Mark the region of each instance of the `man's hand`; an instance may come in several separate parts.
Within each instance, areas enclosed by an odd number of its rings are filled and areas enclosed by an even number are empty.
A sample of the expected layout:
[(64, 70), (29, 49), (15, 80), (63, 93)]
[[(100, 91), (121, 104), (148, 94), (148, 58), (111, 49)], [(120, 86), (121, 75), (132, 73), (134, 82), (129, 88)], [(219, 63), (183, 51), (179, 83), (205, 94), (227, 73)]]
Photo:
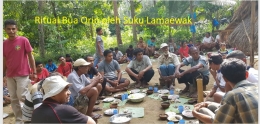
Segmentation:
[(181, 74), (178, 70), (177, 72), (176, 70), (175, 75), (176, 78), (180, 78), (181, 77), (180, 74)]
[(135, 74), (135, 76), (134, 77), (138, 80), (140, 80), (139, 75)]
[(143, 77), (144, 73), (143, 69), (142, 71), (139, 72), (138, 77), (141, 78)]
[(118, 80), (114, 80), (112, 84), (114, 87), (117, 87), (119, 83), (119, 81)]
[(103, 56), (103, 54), (104, 53), (100, 52), (100, 56)]

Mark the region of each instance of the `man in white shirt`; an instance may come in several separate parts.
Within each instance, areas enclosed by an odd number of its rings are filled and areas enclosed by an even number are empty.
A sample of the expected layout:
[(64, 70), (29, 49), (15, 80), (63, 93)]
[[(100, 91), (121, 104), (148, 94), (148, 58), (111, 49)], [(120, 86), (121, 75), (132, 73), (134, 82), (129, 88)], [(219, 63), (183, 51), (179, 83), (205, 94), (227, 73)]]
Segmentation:
[(216, 46), (216, 43), (214, 42), (214, 38), (211, 36), (209, 32), (206, 32), (205, 36), (202, 41), (202, 44), (200, 46), (200, 50), (203, 51), (205, 49), (211, 49)]
[(114, 60), (117, 60), (118, 63), (121, 64), (127, 61), (127, 57), (126, 56), (122, 54), (122, 52), (118, 50), (118, 47), (115, 47), (115, 49), (116, 59)]

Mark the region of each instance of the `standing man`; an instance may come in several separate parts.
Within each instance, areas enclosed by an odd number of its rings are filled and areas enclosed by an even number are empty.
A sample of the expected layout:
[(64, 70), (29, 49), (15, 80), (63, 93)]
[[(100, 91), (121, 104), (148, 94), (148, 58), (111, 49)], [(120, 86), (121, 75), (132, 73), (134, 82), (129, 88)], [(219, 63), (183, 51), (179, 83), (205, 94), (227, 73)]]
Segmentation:
[(72, 63), (70, 62), (66, 62), (65, 58), (61, 56), (59, 57), (60, 65), (58, 67), (57, 72), (58, 72), (63, 76), (68, 77), (68, 76), (72, 71)]
[(13, 20), (6, 20), (4, 23), (4, 29), (8, 36), (8, 39), (3, 42), (3, 67), (4, 75), (6, 75), (7, 79), (7, 88), (8, 88), (11, 99), (11, 106), (13, 110), (15, 117), (16, 124), (17, 123), (22, 124), (23, 122), (22, 117), (22, 113), (20, 104), (19, 100), (20, 101), (24, 102), (25, 98), (25, 95), (28, 91), (28, 85), (30, 82), (29, 76), (30, 72), (30, 67), (32, 70), (32, 72), (34, 76), (34, 79), (37, 78), (36, 72), (35, 61), (33, 56), (32, 53), (33, 50), (28, 39), (24, 37), (20, 36), (19, 37), (16, 33), (18, 29), (16, 22)]
[(96, 53), (94, 61), (94, 67), (96, 67), (96, 66), (99, 62), (99, 61), (103, 59), (104, 55), (103, 57), (104, 48), (103, 39), (102, 41), (101, 35), (103, 35), (102, 28), (100, 27), (96, 29), (97, 36), (96, 39), (96, 45), (95, 43), (96, 49)]
[(175, 70), (175, 67), (180, 64), (178, 57), (173, 53), (169, 52), (169, 48), (167, 43), (162, 43), (160, 47), (160, 49), (163, 53), (163, 54), (159, 56), (158, 61), (158, 69), (160, 77), (159, 81), (164, 81), (166, 84), (167, 88), (172, 89), (173, 89), (175, 78), (174, 74)]
[(143, 55), (143, 50), (140, 48), (138, 48), (134, 50), (134, 53), (135, 59), (134, 59), (127, 65), (126, 70), (125, 70), (133, 81), (136, 81), (137, 84), (136, 87), (144, 86), (144, 87), (148, 86), (148, 83), (154, 75), (154, 70), (152, 69), (152, 65), (151, 61), (147, 55)]

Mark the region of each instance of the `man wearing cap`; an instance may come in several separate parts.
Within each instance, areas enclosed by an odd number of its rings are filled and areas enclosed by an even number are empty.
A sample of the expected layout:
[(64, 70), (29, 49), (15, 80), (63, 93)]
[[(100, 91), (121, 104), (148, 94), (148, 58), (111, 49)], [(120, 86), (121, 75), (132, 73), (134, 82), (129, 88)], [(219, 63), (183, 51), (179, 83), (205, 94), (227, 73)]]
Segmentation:
[(90, 68), (90, 66), (89, 68), (90, 63), (81, 58), (75, 61), (73, 65), (74, 66), (74, 70), (68, 76), (67, 81), (73, 84), (72, 85), (70, 88), (71, 94), (71, 95), (74, 105), (76, 101), (82, 102), (81, 99), (79, 99), (81, 96), (88, 97), (86, 98), (90, 100), (87, 100), (85, 104), (89, 105), (88, 106), (86, 113), (84, 110), (82, 111), (81, 112), (90, 116), (94, 119), (97, 119), (101, 117), (101, 115), (92, 113), (94, 108), (95, 103), (98, 97), (98, 96), (102, 89), (100, 82), (102, 82), (102, 77), (98, 76), (94, 77), (91, 81), (84, 75), (87, 73)]
[(160, 77), (159, 81), (164, 81), (166, 84), (167, 88), (173, 89), (173, 85), (176, 85), (173, 83), (175, 80), (175, 75), (174, 77), (175, 67), (180, 64), (178, 57), (174, 53), (170, 53), (169, 50), (168, 44), (164, 43), (162, 43), (160, 47), (160, 50), (163, 52), (162, 55), (159, 56), (158, 61), (158, 69)]
[(79, 112), (74, 108), (71, 106), (65, 104), (63, 104), (68, 102), (70, 97), (71, 92), (69, 90), (69, 86), (71, 86), (71, 84), (62, 79), (61, 76), (51, 76), (53, 77), (49, 77), (44, 80), (42, 86), (44, 94), (43, 101), (43, 103), (38, 108), (33, 111), (32, 118), (32, 123), (78, 123), (95, 124), (95, 121), (91, 118)]

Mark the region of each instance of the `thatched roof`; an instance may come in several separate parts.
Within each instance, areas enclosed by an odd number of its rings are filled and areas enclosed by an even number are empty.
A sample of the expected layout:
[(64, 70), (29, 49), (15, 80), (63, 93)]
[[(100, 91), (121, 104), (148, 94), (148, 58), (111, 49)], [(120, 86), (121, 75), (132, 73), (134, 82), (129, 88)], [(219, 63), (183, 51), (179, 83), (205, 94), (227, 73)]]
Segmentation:
[[(237, 48), (245, 52), (249, 51), (250, 47), (249, 45), (249, 41), (245, 32), (245, 31), (242, 20), (243, 20), (247, 31), (249, 36), (250, 36), (250, 30), (251, 24), (250, 26), (251, 20), (251, 2), (249, 1), (242, 1), (239, 7), (235, 12), (232, 19), (230, 24), (227, 26), (225, 30), (221, 31), (221, 38), (227, 42), (234, 47), (237, 46)], [(256, 11), (255, 24), (254, 41), (254, 47), (257, 52), (258, 42), (257, 44), (258, 36), (258, 16), (257, 18), (258, 12), (258, 5), (256, 2)]]

